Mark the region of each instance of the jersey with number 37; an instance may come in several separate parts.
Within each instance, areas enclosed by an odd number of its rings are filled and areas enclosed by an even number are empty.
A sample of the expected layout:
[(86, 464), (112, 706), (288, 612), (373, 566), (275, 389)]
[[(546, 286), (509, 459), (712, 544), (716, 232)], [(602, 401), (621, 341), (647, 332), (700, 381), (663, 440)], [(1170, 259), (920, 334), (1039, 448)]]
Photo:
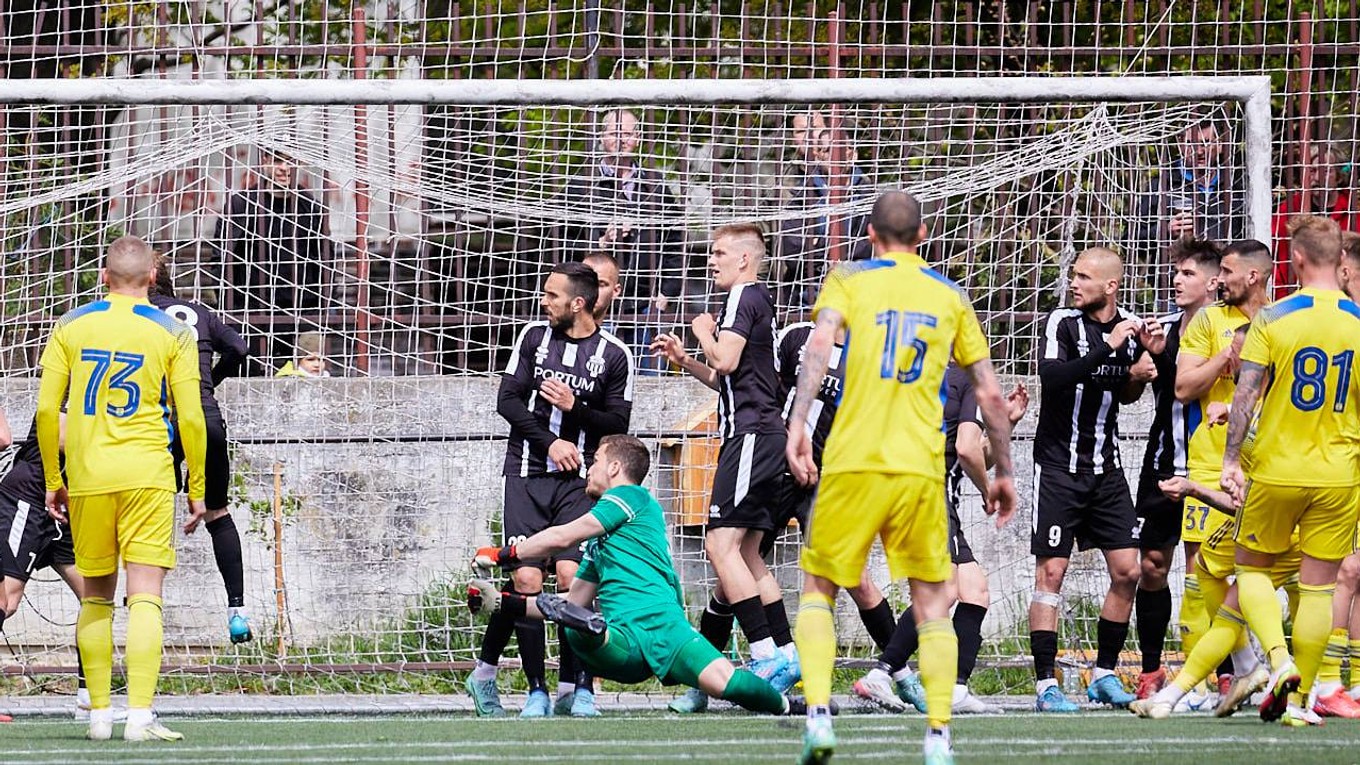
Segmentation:
[[(197, 347), (192, 329), (143, 300), (112, 293), (106, 298), (77, 308), (60, 318), (40, 359), (45, 375), (54, 374), (69, 380), (65, 446), (67, 485), (72, 496), (110, 493), (141, 488), (176, 490), (170, 447), (174, 436), (172, 407), (178, 402), (181, 408), (180, 417), (191, 416), (201, 420)], [(190, 470), (190, 496), (202, 497), (202, 470)], [(60, 484), (59, 472), (48, 469), (48, 489)], [(55, 465), (55, 456), (43, 455), (45, 465)]]
[(960, 287), (932, 269), (915, 253), (898, 252), (879, 259), (850, 262), (837, 267), (827, 279), (814, 308), (814, 317), (828, 308), (840, 314), (847, 330), (844, 385), (840, 404), (823, 455), (822, 472), (868, 472), (913, 474), (943, 482), (945, 443), (943, 386), (951, 355), (963, 368), (989, 358), (989, 347), (970, 303)]
[(1249, 470), (1251, 481), (1284, 486), (1348, 486), (1360, 483), (1357, 467), (1357, 439), (1360, 434), (1360, 380), (1354, 368), (1357, 347), (1360, 343), (1360, 308), (1340, 291), (1305, 288), (1264, 308), (1251, 325), (1241, 353), (1241, 360), (1265, 366), (1269, 386), (1260, 409), (1253, 460)]

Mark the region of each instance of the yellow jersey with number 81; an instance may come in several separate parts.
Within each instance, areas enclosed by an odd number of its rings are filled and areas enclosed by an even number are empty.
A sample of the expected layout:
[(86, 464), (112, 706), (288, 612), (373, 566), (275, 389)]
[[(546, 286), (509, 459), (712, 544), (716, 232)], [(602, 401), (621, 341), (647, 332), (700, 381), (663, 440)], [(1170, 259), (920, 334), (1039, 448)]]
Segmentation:
[(1262, 309), (1250, 328), (1241, 355), (1242, 361), (1262, 365), (1267, 369), (1266, 392), (1260, 409), (1249, 477), (1255, 482), (1288, 486), (1351, 486), (1360, 482), (1357, 472), (1357, 438), (1360, 434), (1360, 376), (1354, 368), (1357, 346), (1360, 342), (1360, 308), (1340, 291), (1305, 288)]
[(825, 309), (840, 313), (847, 331), (844, 351), (845, 377), (838, 409), (823, 455), (822, 473), (867, 472), (914, 474), (943, 481), (945, 440), (943, 425), (946, 370), (952, 355), (963, 368), (989, 358), (989, 347), (970, 303), (960, 287), (929, 267), (917, 254), (902, 252), (877, 259), (845, 263), (837, 267), (828, 278), (814, 306), (814, 318)]

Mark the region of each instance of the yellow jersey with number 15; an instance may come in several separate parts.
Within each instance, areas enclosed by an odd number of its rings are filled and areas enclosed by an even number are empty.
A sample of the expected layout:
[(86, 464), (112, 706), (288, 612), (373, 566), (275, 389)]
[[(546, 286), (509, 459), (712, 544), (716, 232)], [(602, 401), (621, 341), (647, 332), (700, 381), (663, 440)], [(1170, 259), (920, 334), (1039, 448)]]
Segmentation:
[(1250, 328), (1241, 355), (1242, 361), (1265, 366), (1268, 386), (1260, 409), (1250, 477), (1253, 482), (1286, 486), (1352, 486), (1360, 482), (1357, 472), (1357, 436), (1360, 432), (1360, 376), (1354, 368), (1357, 346), (1360, 342), (1360, 308), (1340, 291), (1305, 288), (1262, 309)]
[(206, 441), (199, 384), (198, 348), (192, 329), (143, 300), (115, 293), (76, 309), (60, 318), (40, 359), (43, 373), (39, 402), (39, 438), (49, 491), (61, 487), (61, 474), (57, 467), (55, 414), (69, 394), (66, 419), (65, 466), (70, 496), (105, 494), (140, 488), (176, 490), (171, 450), (176, 417), (184, 435), (182, 441), (189, 470), (189, 497), (201, 500), (204, 491), (203, 470)]
[(848, 332), (844, 348), (845, 376), (839, 407), (824, 450), (822, 473), (865, 472), (914, 474), (943, 482), (945, 441), (943, 425), (946, 370), (952, 356), (964, 368), (989, 357), (989, 348), (969, 300), (958, 286), (932, 269), (915, 253), (897, 252), (878, 259), (842, 263), (829, 276), (814, 306), (814, 318), (825, 309), (839, 313)]

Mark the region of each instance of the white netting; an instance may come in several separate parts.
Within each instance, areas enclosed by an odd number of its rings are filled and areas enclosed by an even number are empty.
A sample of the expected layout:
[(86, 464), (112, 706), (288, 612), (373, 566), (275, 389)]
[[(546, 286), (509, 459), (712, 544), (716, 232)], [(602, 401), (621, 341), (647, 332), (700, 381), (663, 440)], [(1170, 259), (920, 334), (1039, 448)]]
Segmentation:
[[(169, 664), (216, 664), (222, 685), (285, 691), (340, 687), (441, 688), (442, 671), (472, 660), (474, 628), (460, 609), (459, 586), (470, 549), (497, 537), (504, 425), (494, 414), (495, 376), (521, 323), (536, 318), (541, 277), (550, 264), (604, 248), (623, 262), (625, 290), (608, 322), (639, 350), (657, 330), (687, 327), (694, 313), (716, 308), (704, 267), (709, 230), (723, 222), (757, 220), (770, 234), (769, 276), (783, 322), (802, 320), (830, 260), (862, 251), (864, 219), (878, 189), (906, 187), (927, 203), (931, 236), (924, 254), (972, 294), (1004, 375), (1031, 376), (1039, 321), (1062, 301), (1069, 264), (1083, 247), (1102, 244), (1126, 253), (1128, 308), (1146, 314), (1168, 307), (1169, 269), (1161, 256), (1181, 135), (1208, 120), (1221, 131), (1221, 177), (1238, 196), (1221, 224), (1246, 233), (1240, 106), (1235, 103), (1118, 103), (1087, 105), (1054, 102), (1023, 105), (817, 104), (637, 108), (629, 113), (567, 106), (185, 106), (9, 107), (3, 125), (8, 154), (0, 197), (4, 323), (0, 327), (5, 411), (22, 434), (31, 408), (36, 357), (56, 316), (99, 293), (95, 272), (103, 247), (119, 233), (141, 234), (171, 258), (180, 294), (216, 307), (245, 334), (253, 354), (245, 378), (220, 389), (237, 462), (231, 503), (246, 542), (247, 594), (260, 640), (244, 650), (224, 647), (223, 598), (206, 539), (184, 540), (168, 603)], [(715, 452), (704, 421), (714, 405), (709, 391), (645, 361), (633, 429), (658, 447), (654, 485), (672, 515), (677, 557), (697, 608), (711, 579), (701, 555), (705, 481)], [(993, 608), (985, 666), (1023, 655), (1021, 622), (1033, 572), (1023, 522), (996, 533), (971, 498), (964, 513), (974, 548), (992, 575)], [(67, 664), (75, 600), (54, 585), (39, 583), (7, 630), (25, 664)], [(329, 382), (262, 379), (317, 340), (334, 376)], [(1088, 598), (1102, 589), (1100, 575), (1079, 564), (1070, 581), (1077, 648), (1093, 621)], [(794, 537), (775, 553), (781, 578), (793, 587)], [(380, 666), (388, 671), (349, 681), (338, 676)], [(600, 241), (609, 227), (632, 232), (611, 245)], [(1139, 465), (1141, 442), (1134, 441), (1124, 464)], [(622, 180), (601, 164), (638, 170)]]

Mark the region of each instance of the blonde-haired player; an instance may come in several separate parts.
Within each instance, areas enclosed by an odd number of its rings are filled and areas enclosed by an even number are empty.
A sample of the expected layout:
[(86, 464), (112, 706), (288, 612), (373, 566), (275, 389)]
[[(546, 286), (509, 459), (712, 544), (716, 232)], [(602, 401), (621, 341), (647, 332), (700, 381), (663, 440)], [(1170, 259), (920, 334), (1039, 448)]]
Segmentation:
[[(129, 710), (124, 739), (178, 741), (182, 736), (158, 723), (150, 709), (160, 670), (163, 630), (161, 593), (165, 573), (176, 565), (173, 541), (175, 480), (170, 449), (177, 419), (190, 476), (188, 493), (191, 517), (184, 530), (191, 534), (204, 514), (206, 431), (200, 400), (197, 346), (191, 329), (151, 305), (147, 297), (155, 266), (152, 248), (136, 237), (123, 236), (110, 245), (102, 275), (108, 296), (70, 311), (59, 320), (41, 358), (42, 374), (36, 420), (50, 515), (62, 522), (70, 518), (77, 569), (86, 582), (77, 627), (77, 642), (89, 687), (91, 708), (88, 738), (109, 740), (113, 724), (110, 691), (113, 656), (113, 609), (120, 557), (127, 571), (127, 628), (125, 654)], [(63, 487), (58, 448), (61, 407), (69, 393), (65, 444), (67, 485)]]
[(1016, 501), (1012, 472), (1007, 406), (991, 366), (988, 345), (970, 303), (957, 286), (929, 267), (915, 251), (926, 234), (918, 201), (904, 192), (887, 192), (875, 202), (868, 231), (875, 258), (843, 264), (828, 277), (814, 308), (815, 328), (807, 343), (785, 447), (791, 473), (800, 484), (812, 485), (819, 473), (804, 422), (825, 374), (837, 332), (844, 327), (855, 340), (846, 349), (843, 397), (823, 454), (820, 484), (800, 561), (805, 577), (795, 635), (802, 661), (808, 716), (801, 762), (822, 764), (830, 758), (836, 746), (829, 709), (832, 671), (835, 658), (834, 601), (838, 588), (856, 586), (874, 537), (881, 538), (892, 577), (908, 579), (919, 632), (920, 673), (926, 693), (928, 726), (925, 747), (926, 763), (952, 763), (948, 729), (959, 646), (949, 616), (951, 571), (945, 498), (942, 383), (951, 354), (974, 382), (995, 460), (996, 478), (991, 484), (985, 510), (1003, 524), (1013, 515)]
[[(1267, 721), (1285, 717), (1286, 724), (1306, 724), (1313, 717), (1304, 704), (1329, 645), (1332, 620), (1332, 600), (1341, 561), (1355, 551), (1357, 502), (1360, 498), (1360, 478), (1355, 470), (1360, 427), (1355, 408), (1360, 402), (1360, 378), (1353, 369), (1360, 332), (1360, 307), (1340, 290), (1337, 272), (1341, 247), (1339, 226), (1327, 217), (1297, 216), (1290, 223), (1292, 265), (1303, 287), (1297, 292), (1264, 308), (1253, 323), (1243, 347), (1238, 383), (1230, 413), (1221, 484), (1242, 506), (1235, 533), (1237, 582), (1243, 615), (1268, 655), (1272, 673), (1260, 714)], [(1288, 550), (1296, 525), (1303, 559), (1300, 565), (1300, 603), (1293, 630), (1293, 656), (1285, 643), (1280, 607), (1269, 575), (1278, 555)], [(1242, 468), (1241, 449), (1256, 416), (1256, 442), (1248, 481)]]

